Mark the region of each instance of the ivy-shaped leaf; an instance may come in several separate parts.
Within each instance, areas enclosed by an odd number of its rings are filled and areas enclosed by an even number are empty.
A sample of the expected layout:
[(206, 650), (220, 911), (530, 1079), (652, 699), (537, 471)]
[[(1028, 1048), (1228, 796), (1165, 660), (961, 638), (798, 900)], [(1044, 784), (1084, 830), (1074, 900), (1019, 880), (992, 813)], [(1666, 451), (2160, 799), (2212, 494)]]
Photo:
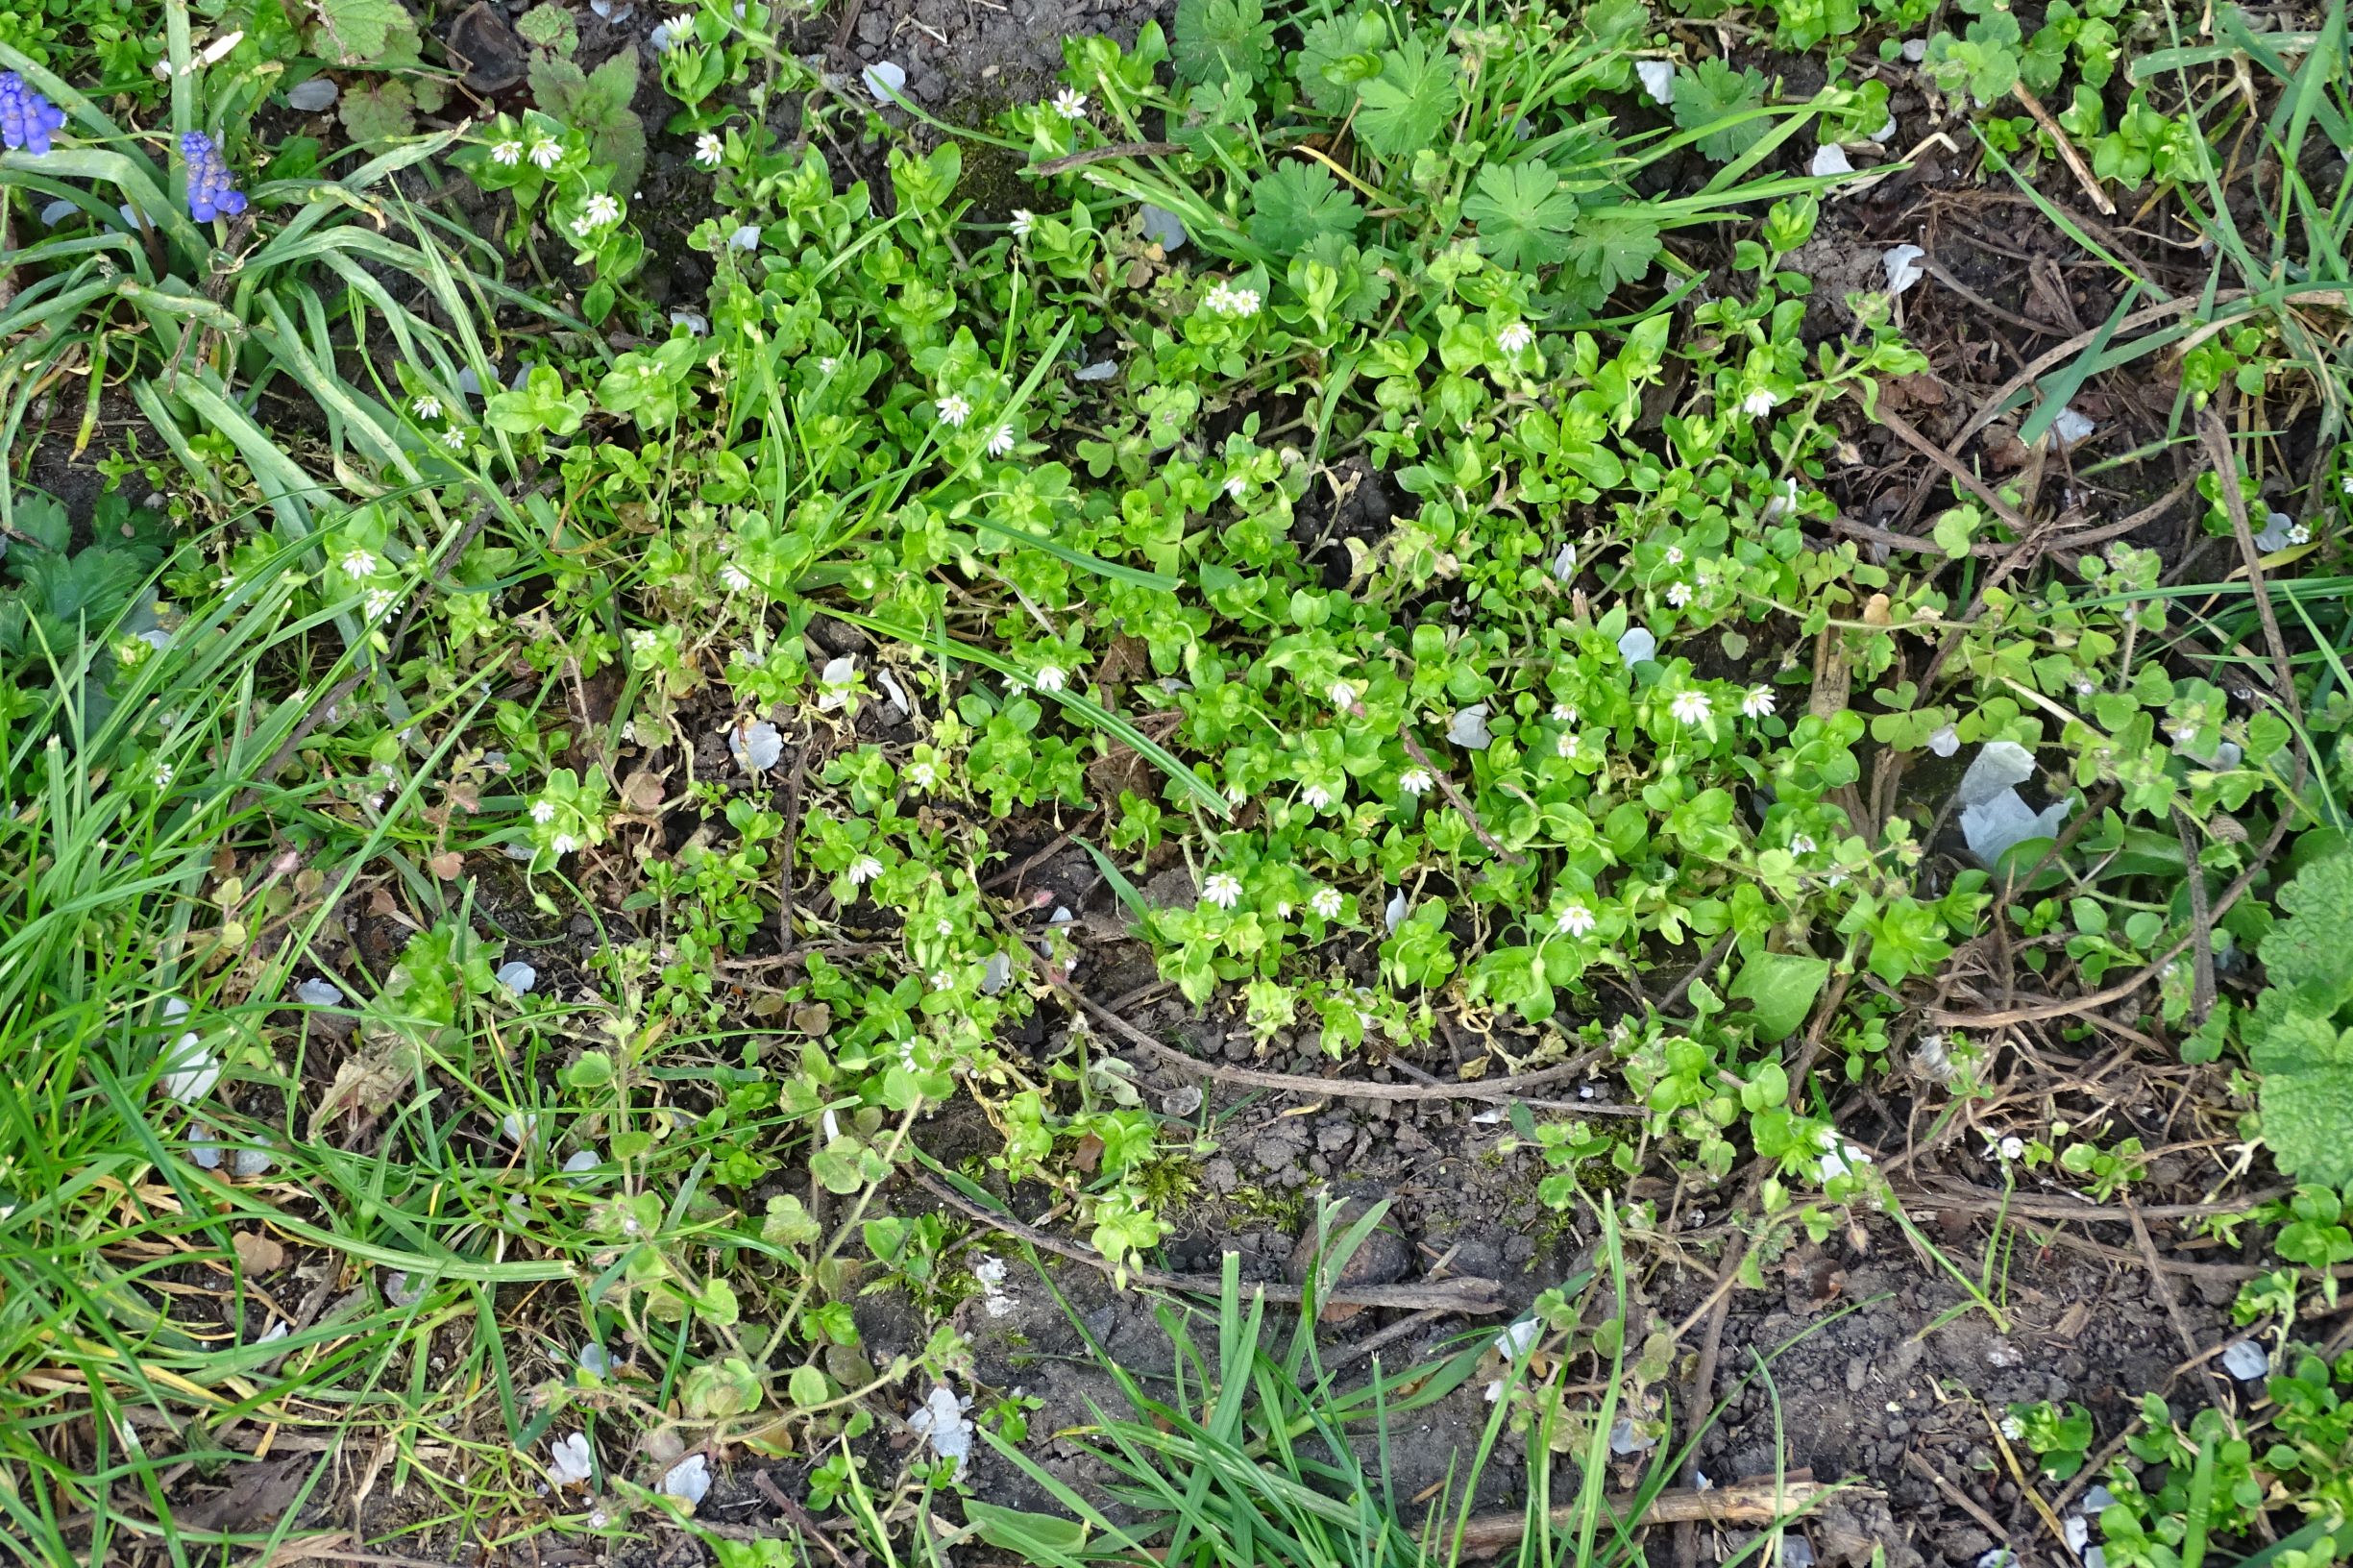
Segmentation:
[(341, 122), (355, 143), (363, 145), (410, 135), (414, 129), (414, 100), (406, 83), (395, 79), (352, 87), (343, 94), (338, 111)]
[[(1679, 129), (1694, 133), (1720, 121), (1762, 107), (1768, 83), (1765, 77), (1752, 69), (1736, 71), (1721, 59), (1708, 58), (1677, 77), (1672, 113)], [(1703, 155), (1716, 162), (1727, 162), (1740, 156), (1766, 135), (1771, 122), (1761, 117), (1723, 127), (1700, 137), (1697, 144)]]
[(1174, 20), (1174, 42), (1171, 54), (1172, 70), (1181, 81), (1197, 85), (1232, 74), (1255, 83), (1273, 59), (1273, 27), (1265, 19), (1261, 0), (1179, 0)]
[(1251, 192), (1252, 211), (1246, 225), (1251, 237), (1276, 253), (1287, 256), (1303, 249), (1325, 234), (1353, 235), (1363, 211), (1357, 201), (1341, 189), (1332, 175), (1321, 165), (1295, 159), (1282, 164), (1254, 182)]
[(1430, 51), (1418, 37), (1409, 37), (1398, 48), (1383, 54), (1381, 74), (1359, 87), (1361, 109), (1355, 123), (1358, 136), (1378, 155), (1393, 159), (1434, 145), (1461, 105), (1458, 62), (1448, 50)]
[(315, 22), (309, 37), (310, 47), (320, 58), (334, 65), (383, 68), (418, 64), (420, 37), (414, 19), (399, 0), (310, 0)]
[(1539, 159), (1509, 165), (1486, 164), (1480, 170), (1474, 190), (1463, 202), (1463, 213), (1478, 226), (1481, 250), (1508, 269), (1531, 271), (1565, 260), (1571, 253), (1572, 232), (1581, 211), (1575, 196), (1564, 188), (1556, 171)]

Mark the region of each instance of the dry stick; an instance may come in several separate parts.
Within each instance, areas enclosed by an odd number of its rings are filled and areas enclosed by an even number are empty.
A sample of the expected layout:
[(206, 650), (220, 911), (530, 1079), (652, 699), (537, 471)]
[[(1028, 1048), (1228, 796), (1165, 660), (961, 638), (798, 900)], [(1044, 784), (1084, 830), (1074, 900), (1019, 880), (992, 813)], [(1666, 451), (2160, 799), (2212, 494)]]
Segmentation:
[(850, 1568), (849, 1561), (803, 1507), (780, 1488), (767, 1470), (755, 1471), (752, 1478), (754, 1486), (807, 1536), (816, 1540), (838, 1568)]
[[(1459, 813), (1478, 838), (1495, 854), (1512, 865), (1524, 865), (1527, 858), (1507, 848), (1493, 837), (1470, 804), (1458, 792), (1446, 772), (1428, 756), (1406, 723), (1400, 723), (1399, 735), (1407, 750), (1433, 777), (1455, 809)], [(1360, 715), (1363, 711), (1360, 704), (1354, 704), (1355, 711)]]
[(2211, 930), (2211, 918), (2204, 873), (2197, 855), (2198, 829), (2186, 809), (2176, 803), (2172, 813), (2185, 858), (2192, 917), (2191, 935), (2193, 939), (2194, 983), (2191, 1017), (2195, 1024), (2203, 1026), (2218, 997)]
[(779, 884), (778, 939), (782, 952), (791, 953), (796, 944), (793, 923), (795, 897), (796, 853), (808, 752), (815, 743), (814, 730), (804, 730), (786, 790), (785, 818), (779, 850)]
[(2204, 1364), (2198, 1339), (2187, 1321), (2170, 1280), (2167, 1278), (2160, 1256), (2141, 1212), (2127, 1195), (2121, 1201), (2134, 1234), (2136, 1244), (2147, 1265), (2154, 1288), (2188, 1355), (2197, 1362), (2213, 1407), (2226, 1411), (2230, 1409), (2225, 1391), (2210, 1365)]
[(1942, 448), (1938, 447), (1882, 402), (1878, 413), (1879, 422), (1984, 502), (1999, 519), (2025, 536), (2035, 533), (2034, 526), (1973, 474)]
[[(1866, 1496), (1865, 1488), (1837, 1488), (1809, 1480), (1784, 1477), (1745, 1481), (1704, 1489), (1679, 1488), (1658, 1491), (1633, 1521), (1634, 1528), (1702, 1523), (1752, 1527), (1790, 1522), (1834, 1493)], [(1529, 1523), (1525, 1509), (1474, 1516), (1464, 1524), (1461, 1535), (1463, 1556), (1490, 1556), (1521, 1541)], [(1556, 1530), (1572, 1532), (1582, 1524), (1582, 1505), (1564, 1505), (1552, 1510), (1549, 1521)], [(1636, 1507), (1633, 1499), (1604, 1500), (1613, 1518), (1623, 1519)]]
[[(1064, 992), (1090, 1015), (1113, 1029), (1121, 1038), (1179, 1066), (1215, 1080), (1310, 1097), (1334, 1095), (1398, 1102), (1511, 1099), (1527, 1090), (1564, 1079), (1584, 1069), (1601, 1053), (1592, 1050), (1557, 1066), (1495, 1080), (1464, 1083), (1383, 1084), (1355, 1079), (1329, 1079), (1230, 1066), (1203, 1060), (1159, 1041), (1048, 972), (1047, 982)], [(1582, 1114), (1646, 1115), (1644, 1107), (1592, 1104), (1581, 1107)]]
[(1904, 1454), (1904, 1461), (1924, 1477), (1948, 1499), (1971, 1516), (1998, 1541), (2008, 1539), (2010, 1532), (1993, 1519), (1984, 1509), (1937, 1472), (1918, 1451), (1911, 1451)]
[(1034, 178), (1063, 174), (1094, 162), (1120, 158), (1143, 158), (1172, 156), (1186, 150), (1181, 144), (1164, 141), (1134, 141), (1111, 144), (1080, 151), (1036, 165), (1025, 172)]
[(2250, 588), (2274, 663), (2274, 685), (2285, 707), (2302, 729), (2300, 707), (2295, 698), (2292, 660), (2271, 604), (2238, 478), (2238, 468), (2230, 448), (2227, 430), (2218, 413), (2210, 406), (2201, 418), (2201, 430), (2248, 575)]
[[(1929, 1205), (1962, 1212), (1996, 1213), (2064, 1221), (2127, 1223), (2128, 1214), (2081, 1200), (2038, 1197), (2014, 1193), (2007, 1195), (1942, 1180), (1931, 1186), (1893, 1188), (1900, 1201), (1908, 1205)], [(2178, 1220), (2238, 1215), (2289, 1196), (2291, 1188), (2279, 1188), (2245, 1196), (2231, 1204), (2198, 1203), (2141, 1207), (2138, 1212), (2144, 1219)]]
[(1408, 1336), (1448, 1314), (1450, 1308), (1429, 1308), (1415, 1312), (1362, 1340), (1347, 1347), (1322, 1361), (1321, 1369), (1327, 1377), (1359, 1360), (1372, 1355), (1388, 1345)]
[[(1454, 1311), (1478, 1314), (1500, 1312), (1507, 1309), (1499, 1285), (1492, 1280), (1467, 1275), (1454, 1279), (1395, 1286), (1328, 1286), (1314, 1292), (1319, 1306), (1350, 1305)], [(910, 1166), (906, 1173), (935, 1196), (968, 1217), (1043, 1251), (1117, 1277), (1122, 1271), (1107, 1259), (975, 1203), (920, 1168)], [(1139, 1268), (1124, 1270), (1127, 1280), (1164, 1290), (1217, 1296), (1224, 1290), (1222, 1276), (1172, 1274)], [(1298, 1304), (1306, 1293), (1300, 1286), (1250, 1282), (1243, 1288), (1271, 1302)]]
[(2065, 132), (2032, 92), (2022, 83), (2013, 86), (2013, 93), (2038, 124), (2055, 142), (2063, 159), (2086, 194), (2104, 216), (2114, 216), (2118, 210)]

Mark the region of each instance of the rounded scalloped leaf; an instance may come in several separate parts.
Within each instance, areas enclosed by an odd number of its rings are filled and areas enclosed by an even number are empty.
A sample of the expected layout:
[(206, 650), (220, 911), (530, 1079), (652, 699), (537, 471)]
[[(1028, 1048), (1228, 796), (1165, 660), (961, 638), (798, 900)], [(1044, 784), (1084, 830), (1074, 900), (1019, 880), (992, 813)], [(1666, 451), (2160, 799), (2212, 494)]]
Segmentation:
[(2278, 907), (2289, 916), (2261, 942), (2260, 954), (2271, 985), (2294, 988), (2313, 1000), (2324, 999), (2332, 1011), (2353, 995), (2353, 852), (2339, 852), (2310, 863), (2277, 894)]

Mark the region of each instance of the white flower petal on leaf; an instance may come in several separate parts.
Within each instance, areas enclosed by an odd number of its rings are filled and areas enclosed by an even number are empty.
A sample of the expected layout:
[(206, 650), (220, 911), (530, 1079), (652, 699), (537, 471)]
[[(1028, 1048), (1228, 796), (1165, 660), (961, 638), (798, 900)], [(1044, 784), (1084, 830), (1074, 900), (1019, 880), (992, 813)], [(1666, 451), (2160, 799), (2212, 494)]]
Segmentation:
[(1574, 543), (1564, 543), (1555, 556), (1552, 565), (1552, 572), (1556, 580), (1563, 583), (1569, 582), (1576, 575), (1578, 560), (1578, 552)]
[(1448, 730), (1448, 740), (1455, 745), (1469, 749), (1485, 749), (1491, 743), (1491, 736), (1487, 726), (1489, 704), (1479, 703), (1458, 710), (1451, 718)]
[(1405, 920), (1410, 909), (1407, 894), (1401, 887), (1385, 907), (1384, 917), (1386, 929), (1393, 934)]
[(1495, 1336), (1491, 1346), (1494, 1352), (1507, 1358), (1515, 1360), (1529, 1351), (1539, 1339), (1544, 1329), (1541, 1319), (1532, 1316), (1514, 1321)]
[(862, 73), (862, 82), (877, 103), (890, 104), (899, 97), (903, 97), (907, 80), (906, 70), (895, 62), (885, 60), (867, 66)]
[(1609, 1446), (1612, 1454), (1625, 1458), (1655, 1447), (1655, 1438), (1638, 1429), (1629, 1417), (1621, 1416), (1613, 1427), (1609, 1438)]
[(1833, 142), (1819, 145), (1809, 164), (1809, 173), (1816, 177), (1848, 175), (1855, 172), (1842, 145)]
[(1675, 68), (1671, 61), (1644, 60), (1635, 61), (1635, 70), (1645, 92), (1658, 105), (1671, 106), (1675, 99)]
[(1634, 625), (1618, 639), (1617, 647), (1623, 660), (1630, 667), (1654, 658), (1657, 649), (1656, 637), (1646, 628)]
[(518, 960), (512, 960), (502, 966), (496, 972), (496, 980), (517, 996), (528, 994), (536, 985), (537, 971), (530, 964)]

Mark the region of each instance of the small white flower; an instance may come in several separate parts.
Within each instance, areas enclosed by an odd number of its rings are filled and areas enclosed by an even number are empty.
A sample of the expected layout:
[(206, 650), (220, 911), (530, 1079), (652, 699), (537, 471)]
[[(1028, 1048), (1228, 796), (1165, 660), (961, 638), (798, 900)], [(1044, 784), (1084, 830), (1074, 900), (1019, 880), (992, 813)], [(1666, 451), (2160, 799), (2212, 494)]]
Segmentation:
[(1669, 546), (1665, 551), (1664, 560), (1670, 566), (1679, 566), (1684, 561), (1684, 554), (1679, 546)]
[(1999, 1424), (2000, 1433), (2006, 1440), (2017, 1441), (2022, 1439), (2024, 1433), (2022, 1422), (2016, 1416), (2005, 1415)]
[(1241, 318), (1253, 316), (1261, 309), (1262, 301), (1259, 291), (1249, 288), (1235, 288), (1222, 282), (1213, 287), (1203, 299), (1202, 306), (1213, 314)]
[(2020, 1137), (2013, 1135), (2003, 1137), (1996, 1146), (1997, 1157), (2005, 1162), (2012, 1162), (2021, 1159), (2025, 1151), (2025, 1143)]
[(452, 451), (462, 451), (467, 444), (467, 433), (463, 429), (453, 426), (445, 429), (441, 434), (442, 443)]
[(557, 814), (557, 808), (551, 800), (541, 798), (531, 806), (530, 815), (534, 822), (543, 825), (551, 823)]
[(861, 886), (881, 875), (884, 868), (878, 859), (870, 855), (858, 857), (847, 869), (845, 874), (852, 886)]
[(1514, 321), (1502, 328), (1497, 334), (1497, 345), (1508, 355), (1516, 355), (1530, 348), (1535, 341), (1535, 332), (1524, 322)]
[(1333, 802), (1334, 796), (1319, 783), (1311, 783), (1303, 791), (1303, 799), (1314, 810), (1321, 811), (1329, 807)]
[(1671, 606), (1679, 608), (1688, 606), (1693, 597), (1693, 591), (1689, 584), (1679, 580), (1669, 585), (1665, 596)]
[(932, 972), (928, 982), (935, 992), (944, 992), (953, 988), (954, 978), (946, 969)]
[(1356, 704), (1359, 695), (1357, 689), (1350, 683), (1344, 680), (1336, 680), (1328, 690), (1329, 698), (1335, 707), (1344, 711), (1352, 709)]
[(714, 168), (723, 160), (723, 149), (721, 139), (714, 133), (704, 132), (697, 137), (695, 160), (706, 167)]
[(837, 373), (840, 367), (840, 359), (834, 355), (825, 355), (819, 358), (818, 367), (821, 375), (829, 377)]
[(363, 599), (363, 611), (370, 620), (381, 619), (397, 606), (399, 597), (389, 589), (375, 589), (368, 592)]
[(730, 562), (723, 565), (719, 575), (723, 585), (731, 592), (744, 592), (751, 588), (751, 578), (736, 564)]
[(906, 770), (905, 775), (909, 783), (918, 788), (927, 790), (935, 788), (937, 781), (937, 771), (935, 765), (927, 760), (919, 760), (910, 764)]
[(990, 456), (1000, 458), (1007, 456), (1015, 448), (1017, 438), (1011, 424), (1000, 424), (990, 435), (986, 449)]
[(1058, 93), (1052, 102), (1053, 110), (1063, 118), (1074, 121), (1080, 119), (1085, 113), (1088, 99), (1086, 94), (1066, 87)]
[(1814, 853), (1817, 848), (1816, 843), (1808, 834), (1799, 833), (1792, 836), (1789, 846), (1793, 855), (1808, 855)]
[(1067, 678), (1066, 673), (1059, 667), (1051, 664), (1041, 667), (1035, 674), (1034, 684), (1040, 690), (1050, 693), (1062, 692), (1066, 687)]
[(1248, 482), (1243, 476), (1237, 474), (1228, 478), (1223, 486), (1224, 492), (1231, 500), (1239, 502), (1244, 497), (1248, 488)]
[(761, 233), (758, 225), (745, 224), (739, 226), (729, 233), (727, 244), (731, 250), (748, 253), (756, 250), (760, 244)]
[(1596, 929), (1597, 923), (1595, 917), (1583, 904), (1571, 902), (1560, 911), (1556, 921), (1556, 934), (1581, 939)]
[(412, 401), (412, 410), (419, 420), (433, 420), (439, 418), (443, 410), (442, 405), (438, 398), (429, 394), (421, 394)]
[(159, 761), (153, 768), (153, 779), (158, 788), (168, 787), (174, 776), (174, 770), (170, 764)]
[(942, 937), (949, 937), (955, 934), (956, 927), (953, 921), (945, 917), (942, 917), (935, 923), (936, 934)]
[(622, 215), (622, 208), (618, 201), (607, 193), (598, 192), (590, 196), (584, 207), (582, 221), (590, 229), (602, 228), (618, 221)]
[(640, 666), (651, 665), (657, 661), (659, 649), (658, 638), (651, 630), (639, 628), (628, 631), (627, 637), (632, 662)]
[(2289, 529), (2289, 542), (2291, 546), (2301, 546), (2309, 543), (2312, 536), (2310, 527), (2307, 524), (2297, 523)]
[(695, 21), (692, 15), (682, 13), (670, 18), (666, 25), (672, 45), (690, 41), (695, 29)]
[(1775, 694), (1767, 687), (1760, 685), (1751, 689), (1742, 698), (1741, 711), (1743, 717), (1753, 720), (1770, 716), (1775, 712), (1777, 699)]
[(1703, 723), (1709, 719), (1712, 709), (1711, 698), (1704, 693), (1689, 690), (1675, 694), (1670, 705), (1671, 716), (1679, 723), (1688, 725)]
[(493, 145), (491, 155), (494, 161), (502, 166), (512, 167), (518, 164), (525, 153), (521, 141), (510, 139)]
[(1550, 711), (1550, 717), (1554, 722), (1565, 724), (1575, 724), (1579, 720), (1579, 710), (1574, 706), (1564, 702), (1556, 702)]
[(1418, 796), (1430, 791), (1435, 783), (1430, 771), (1417, 767), (1406, 771), (1399, 779), (1400, 787), (1406, 794)]
[(1752, 418), (1762, 418), (1768, 416), (1780, 400), (1772, 390), (1760, 387), (1751, 392), (1745, 397), (1741, 405), (1743, 413)]
[(1326, 887), (1317, 890), (1310, 900), (1311, 911), (1322, 919), (1336, 919), (1341, 914), (1344, 903), (1342, 895), (1336, 889)]
[(372, 553), (363, 549), (355, 549), (342, 557), (341, 568), (346, 575), (355, 578), (364, 578), (372, 575), (376, 567), (376, 561)]
[(1015, 209), (1011, 215), (1010, 232), (1017, 240), (1028, 238), (1035, 222), (1035, 215), (1027, 209)]
[(1203, 894), (1207, 900), (1222, 909), (1233, 909), (1239, 900), (1243, 891), (1238, 879), (1228, 873), (1219, 872), (1210, 876), (1204, 884)]
[(551, 139), (541, 138), (533, 143), (529, 152), (530, 160), (544, 172), (551, 169), (561, 158), (561, 149), (558, 143)]
[(952, 428), (961, 428), (968, 421), (971, 410), (969, 403), (961, 395), (952, 393), (938, 400), (936, 406), (941, 422)]
[(1575, 760), (1580, 755), (1580, 739), (1573, 731), (1564, 731), (1556, 738), (1556, 750), (1558, 757), (1568, 760)]
[(578, 841), (570, 834), (559, 834), (554, 837), (551, 844), (552, 850), (559, 857), (574, 853), (579, 846)]

